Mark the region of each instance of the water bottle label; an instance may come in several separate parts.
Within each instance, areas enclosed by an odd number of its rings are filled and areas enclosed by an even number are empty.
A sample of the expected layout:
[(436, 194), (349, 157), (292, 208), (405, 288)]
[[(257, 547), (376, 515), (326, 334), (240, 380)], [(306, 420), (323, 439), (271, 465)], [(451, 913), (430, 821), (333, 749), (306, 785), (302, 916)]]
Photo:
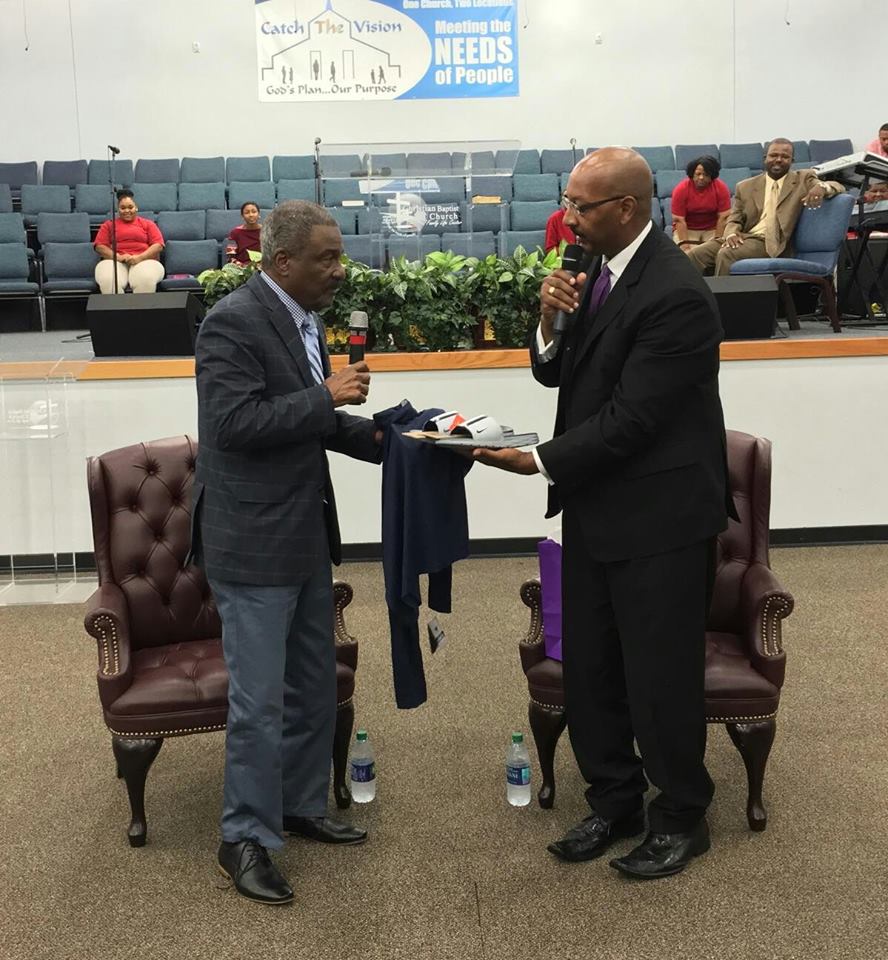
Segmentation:
[(363, 763), (357, 763), (351, 762), (351, 780), (357, 782), (372, 782), (375, 778), (375, 762), (370, 762), (369, 764)]
[(530, 784), (530, 767), (526, 765), (518, 766), (507, 765), (507, 781), (509, 785), (520, 786), (524, 786)]

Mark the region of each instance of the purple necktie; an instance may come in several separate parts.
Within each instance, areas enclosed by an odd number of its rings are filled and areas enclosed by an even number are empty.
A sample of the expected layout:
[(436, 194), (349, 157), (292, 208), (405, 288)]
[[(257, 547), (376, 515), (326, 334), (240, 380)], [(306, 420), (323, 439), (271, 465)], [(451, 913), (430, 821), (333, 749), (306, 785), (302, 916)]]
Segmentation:
[(587, 314), (592, 315), (596, 314), (607, 297), (610, 291), (611, 272), (606, 264), (604, 264), (593, 286), (590, 296)]

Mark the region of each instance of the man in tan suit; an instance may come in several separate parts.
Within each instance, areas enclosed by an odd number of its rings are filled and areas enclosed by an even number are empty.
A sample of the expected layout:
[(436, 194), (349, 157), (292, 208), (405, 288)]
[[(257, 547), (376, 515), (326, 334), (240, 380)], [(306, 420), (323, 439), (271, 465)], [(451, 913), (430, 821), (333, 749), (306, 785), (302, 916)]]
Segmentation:
[(791, 170), (794, 155), (792, 141), (778, 137), (769, 144), (764, 159), (764, 173), (737, 183), (733, 206), (727, 221), (723, 238), (716, 238), (699, 245), (689, 253), (690, 260), (704, 273), (714, 272), (718, 276), (728, 274), (733, 263), (742, 259), (790, 256), (789, 243), (803, 207), (819, 209), (824, 199), (844, 191), (844, 186), (834, 181), (820, 181), (813, 169)]

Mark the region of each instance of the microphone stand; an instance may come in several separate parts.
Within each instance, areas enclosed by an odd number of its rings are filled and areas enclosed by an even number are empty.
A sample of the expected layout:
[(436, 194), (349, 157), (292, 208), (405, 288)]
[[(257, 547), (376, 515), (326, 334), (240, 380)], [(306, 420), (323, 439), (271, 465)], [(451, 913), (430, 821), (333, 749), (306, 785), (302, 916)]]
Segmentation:
[(571, 138), (570, 141), (572, 153), (572, 165), (576, 166), (577, 161), (576, 148), (576, 138)]
[(313, 163), (315, 183), (315, 193), (316, 203), (322, 206), (322, 195), (321, 172), (319, 152), (319, 148), (322, 138), (316, 137), (314, 141), (314, 156)]
[(117, 247), (116, 218), (115, 163), (116, 152), (109, 144), (108, 151), (110, 159), (109, 168), (109, 183), (111, 203), (111, 244), (113, 271), (113, 294), (118, 295)]

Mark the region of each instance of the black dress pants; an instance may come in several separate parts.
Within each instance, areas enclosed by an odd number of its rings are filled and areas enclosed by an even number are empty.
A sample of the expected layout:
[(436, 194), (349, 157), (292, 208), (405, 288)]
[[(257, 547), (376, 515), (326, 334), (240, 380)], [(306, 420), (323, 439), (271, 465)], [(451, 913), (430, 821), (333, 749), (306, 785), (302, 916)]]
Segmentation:
[(577, 520), (565, 513), (563, 536), (563, 662), (566, 711), (570, 740), (582, 774), (589, 785), (586, 795), (592, 809), (607, 819), (619, 819), (641, 810), (648, 780), (661, 791), (648, 807), (649, 828), (660, 833), (689, 832), (700, 821), (715, 789), (704, 764), (706, 737), (704, 694), (705, 626), (715, 569), (715, 538), (655, 555), (613, 562), (597, 562), (590, 557)]

